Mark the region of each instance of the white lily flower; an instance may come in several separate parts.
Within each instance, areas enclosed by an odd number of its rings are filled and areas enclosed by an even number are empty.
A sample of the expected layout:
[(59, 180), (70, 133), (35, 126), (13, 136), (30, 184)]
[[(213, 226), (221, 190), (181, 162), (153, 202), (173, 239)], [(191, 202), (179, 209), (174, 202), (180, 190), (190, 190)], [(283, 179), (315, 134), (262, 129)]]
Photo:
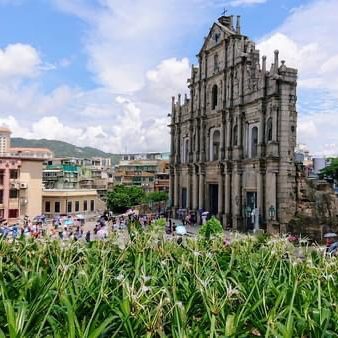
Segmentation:
[(143, 286), (142, 288), (142, 292), (146, 293), (146, 292), (150, 291), (150, 288), (146, 286)]
[(115, 278), (116, 280), (121, 281), (125, 278), (124, 277), (122, 274), (120, 274), (116, 277)]
[(150, 280), (152, 278), (149, 276), (144, 275), (143, 277), (142, 275), (143, 280), (146, 282)]

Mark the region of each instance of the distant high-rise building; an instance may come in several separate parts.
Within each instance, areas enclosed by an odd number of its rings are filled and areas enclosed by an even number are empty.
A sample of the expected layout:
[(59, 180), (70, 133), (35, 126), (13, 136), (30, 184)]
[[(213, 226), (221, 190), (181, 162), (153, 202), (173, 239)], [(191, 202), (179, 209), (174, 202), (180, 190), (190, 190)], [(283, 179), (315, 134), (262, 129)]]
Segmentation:
[(11, 132), (8, 128), (2, 127), (0, 127), (0, 155), (8, 152), (8, 151), (10, 147), (10, 138)]

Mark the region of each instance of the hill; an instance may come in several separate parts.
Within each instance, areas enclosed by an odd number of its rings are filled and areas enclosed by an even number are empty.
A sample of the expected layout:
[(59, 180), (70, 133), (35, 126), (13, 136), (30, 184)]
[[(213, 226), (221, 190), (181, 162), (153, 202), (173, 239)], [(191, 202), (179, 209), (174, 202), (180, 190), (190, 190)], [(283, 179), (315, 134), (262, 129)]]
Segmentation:
[(118, 155), (105, 152), (95, 148), (91, 147), (79, 147), (66, 142), (56, 140), (52, 140), (42, 139), (38, 140), (19, 138), (11, 138), (11, 147), (36, 147), (47, 148), (54, 152), (55, 157), (78, 157), (83, 158), (98, 157), (111, 158), (114, 163), (118, 162)]

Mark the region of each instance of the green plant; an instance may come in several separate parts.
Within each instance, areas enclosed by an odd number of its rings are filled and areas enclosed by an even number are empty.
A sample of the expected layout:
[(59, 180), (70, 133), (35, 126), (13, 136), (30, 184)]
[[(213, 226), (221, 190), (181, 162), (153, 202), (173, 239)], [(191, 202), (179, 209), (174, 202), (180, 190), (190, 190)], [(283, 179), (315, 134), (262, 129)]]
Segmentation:
[(143, 192), (142, 188), (132, 186), (132, 187), (121, 185), (116, 185), (113, 190), (107, 193), (107, 207), (111, 210), (115, 212), (125, 212), (127, 209), (139, 204), (143, 203), (145, 196), (144, 192)]
[(200, 228), (199, 233), (202, 236), (209, 240), (211, 236), (223, 234), (223, 229), (221, 224), (214, 216), (209, 220)]
[(194, 238), (186, 238), (184, 246), (158, 235), (158, 228), (163, 227), (163, 220), (141, 233), (136, 230), (138, 226), (130, 224), (135, 236), (133, 240), (112, 235), (107, 241), (96, 241), (89, 244), (78, 242), (65, 242), (49, 240), (0, 240), (0, 337), (196, 337), (337, 337), (338, 327), (338, 307), (336, 299), (338, 294), (338, 261), (334, 258), (328, 259), (317, 250), (309, 247), (302, 248), (304, 259), (300, 260), (292, 253), (296, 250), (286, 239), (277, 237), (261, 240), (253, 236), (234, 234), (230, 243), (224, 246), (222, 237), (218, 236), (207, 242)]

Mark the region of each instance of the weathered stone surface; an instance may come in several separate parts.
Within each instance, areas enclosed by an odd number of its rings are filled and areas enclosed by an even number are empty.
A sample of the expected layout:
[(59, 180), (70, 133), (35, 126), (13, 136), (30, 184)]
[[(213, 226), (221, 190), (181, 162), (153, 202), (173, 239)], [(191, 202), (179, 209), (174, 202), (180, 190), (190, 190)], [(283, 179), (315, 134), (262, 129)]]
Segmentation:
[[(296, 144), (296, 125), (297, 121), (296, 102), (297, 70), (286, 67), (284, 60), (280, 65), (278, 51), (276, 51), (271, 69), (267, 71), (266, 58), (260, 59), (259, 51), (255, 49), (255, 43), (232, 27), (230, 17), (221, 17), (212, 27), (198, 56), (198, 66), (193, 66), (189, 81), (190, 97), (181, 102), (181, 95), (172, 99), (171, 130), (171, 182), (170, 196), (173, 207), (191, 210), (203, 209), (218, 216), (225, 226), (230, 225), (234, 228), (245, 230), (255, 227), (266, 228), (271, 223), (286, 226), (296, 212), (295, 187), (294, 149)], [(187, 175), (188, 170), (193, 174), (191, 180)], [(247, 213), (249, 206), (252, 210), (252, 216)], [(270, 211), (272, 206), (275, 212), (272, 216)]]
[(327, 232), (334, 232), (338, 231), (338, 201), (330, 184), (322, 180), (310, 180), (306, 178), (302, 170), (298, 168), (297, 173), (296, 213), (290, 221), (288, 227), (288, 232), (304, 236), (307, 236), (312, 239), (321, 240), (323, 235)]

